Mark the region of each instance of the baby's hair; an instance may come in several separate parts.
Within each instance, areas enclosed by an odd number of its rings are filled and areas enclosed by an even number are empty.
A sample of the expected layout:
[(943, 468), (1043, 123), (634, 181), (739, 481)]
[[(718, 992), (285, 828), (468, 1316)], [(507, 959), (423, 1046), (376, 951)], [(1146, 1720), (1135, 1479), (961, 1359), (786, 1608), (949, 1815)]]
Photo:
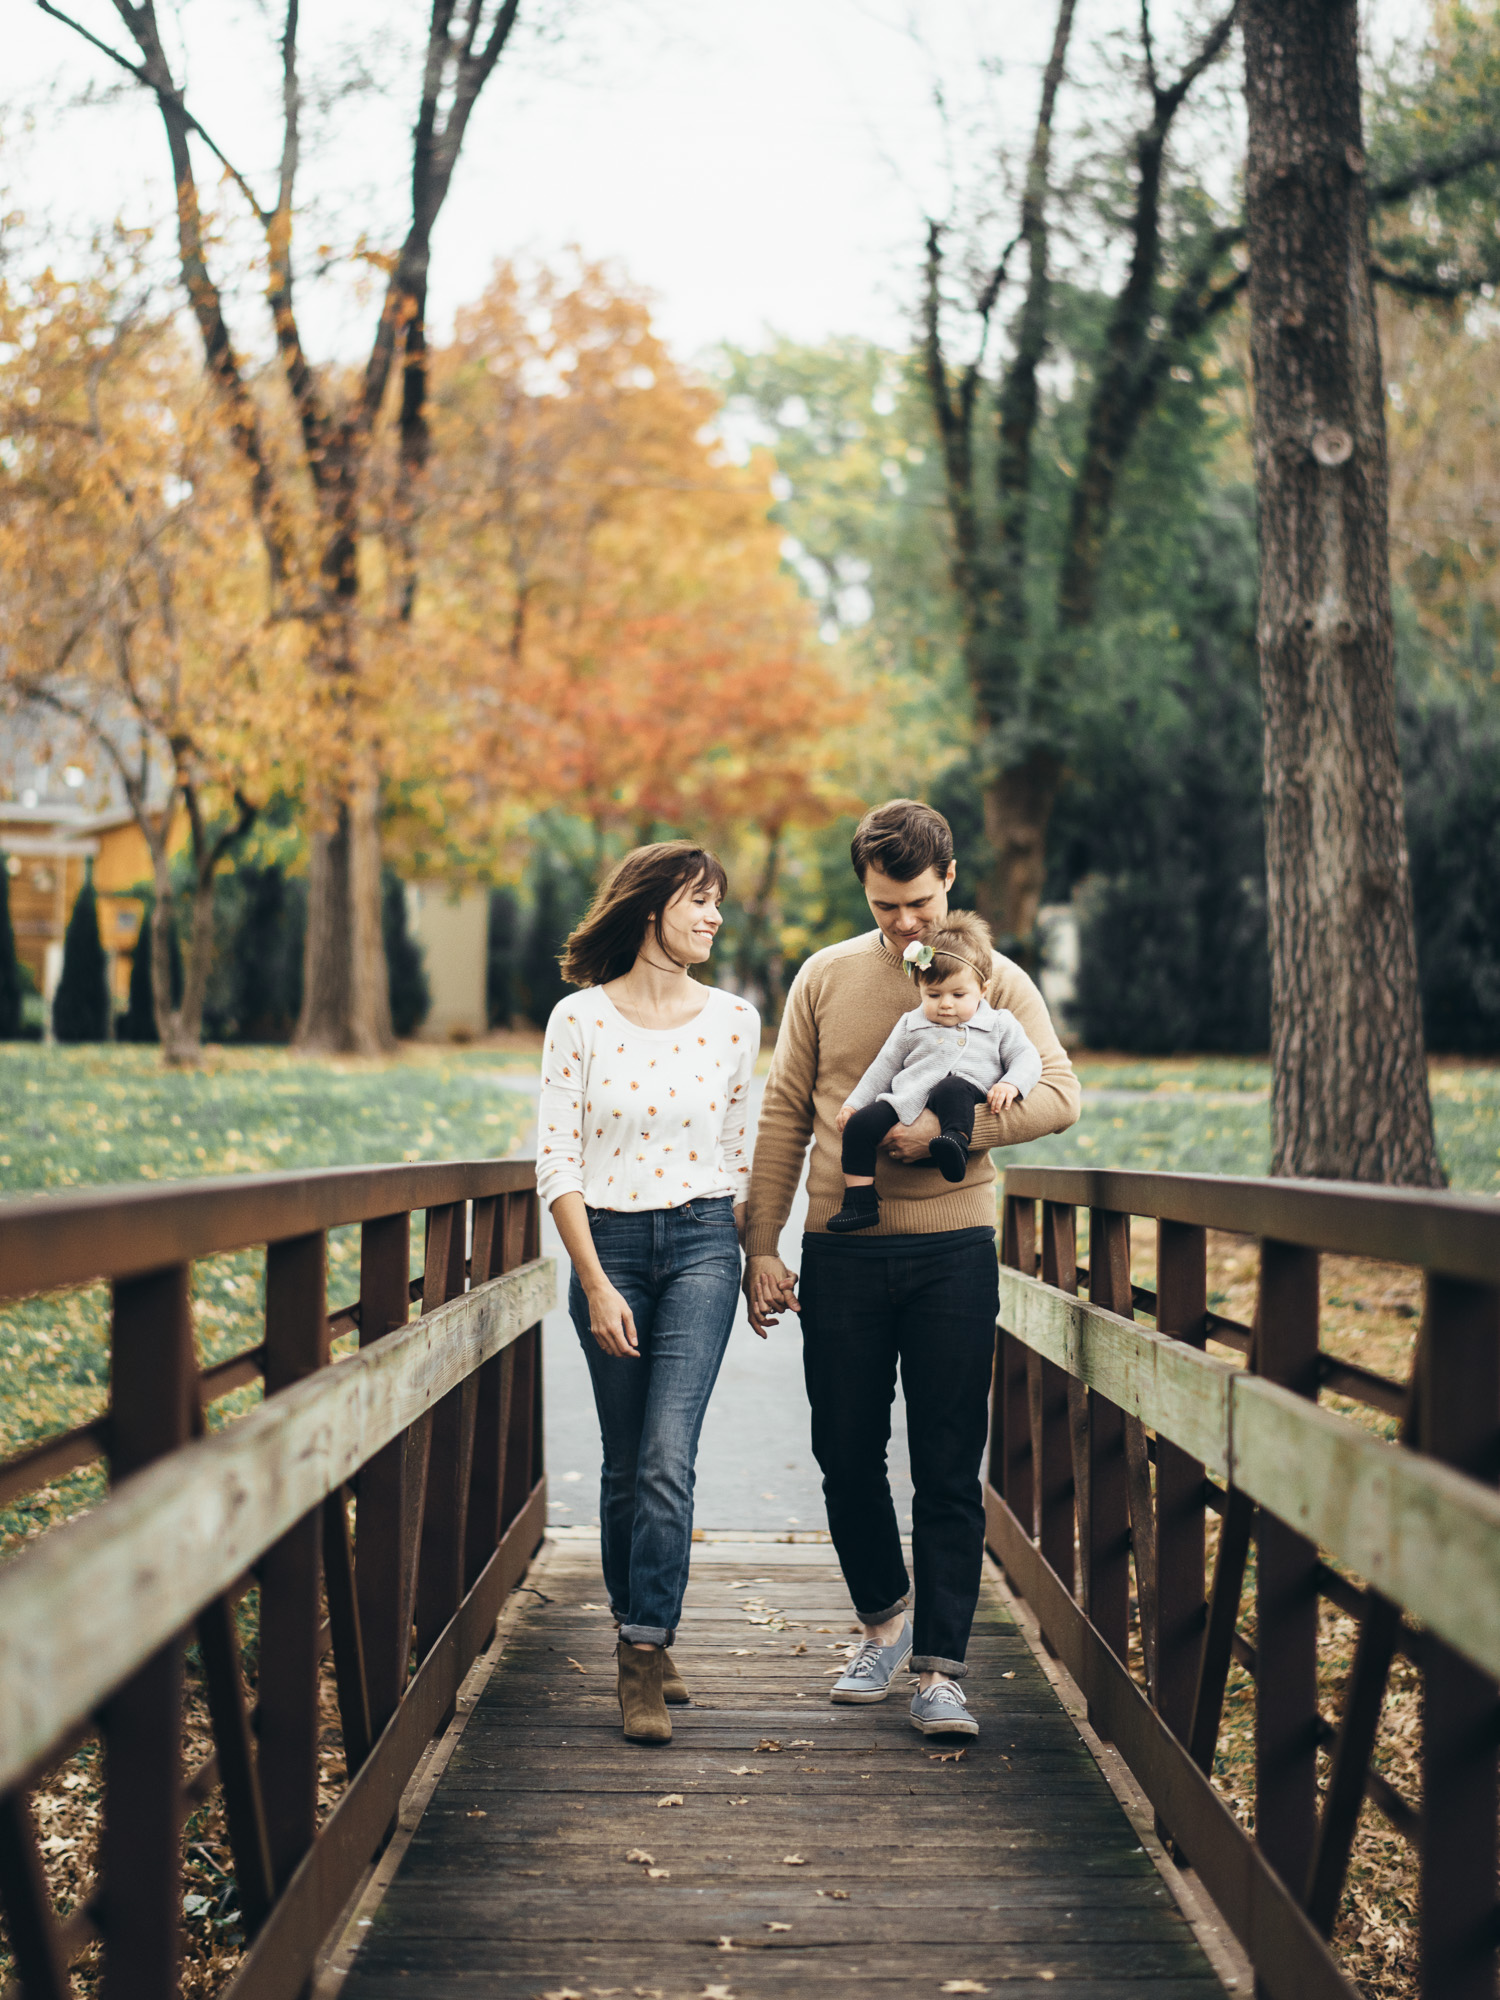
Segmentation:
[(976, 913), (950, 909), (943, 926), (932, 938), (933, 961), (918, 971), (916, 977), (923, 986), (936, 984), (953, 973), (959, 960), (977, 975), (982, 991), (988, 984), (993, 973), (992, 934), (987, 923)]

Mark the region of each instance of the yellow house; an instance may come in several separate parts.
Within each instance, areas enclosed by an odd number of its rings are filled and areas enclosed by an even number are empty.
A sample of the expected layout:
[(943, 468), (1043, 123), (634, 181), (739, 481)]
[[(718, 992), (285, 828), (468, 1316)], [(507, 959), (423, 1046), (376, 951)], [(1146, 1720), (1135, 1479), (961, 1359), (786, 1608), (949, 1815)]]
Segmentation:
[[(110, 987), (118, 1010), (127, 1004), (131, 960), (145, 905), (140, 889), (151, 881), (152, 867), (146, 840), (130, 811), (119, 808), (97, 811), (60, 802), (25, 803), (0, 798), (0, 848), (10, 880), (10, 905), (18, 955), (33, 975), (49, 1007), (61, 972), (64, 932), (92, 861), (102, 942), (108, 959)], [(174, 853), (186, 839), (186, 821), (176, 815), (171, 842)]]

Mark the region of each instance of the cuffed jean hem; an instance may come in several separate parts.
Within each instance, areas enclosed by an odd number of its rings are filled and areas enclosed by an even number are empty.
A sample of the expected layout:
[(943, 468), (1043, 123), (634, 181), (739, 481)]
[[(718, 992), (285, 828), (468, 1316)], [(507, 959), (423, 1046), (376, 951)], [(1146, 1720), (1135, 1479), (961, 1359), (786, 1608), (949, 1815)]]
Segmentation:
[(908, 1665), (913, 1673), (936, 1672), (956, 1681), (965, 1678), (967, 1674), (967, 1664), (937, 1656), (913, 1654)]
[(619, 1628), (621, 1641), (640, 1645), (669, 1646), (674, 1636), (673, 1631), (666, 1628), (623, 1624)]
[(880, 1625), (906, 1611), (908, 1602), (907, 1597), (902, 1597), (883, 1610), (866, 1611), (856, 1607), (856, 1614), (866, 1626)]

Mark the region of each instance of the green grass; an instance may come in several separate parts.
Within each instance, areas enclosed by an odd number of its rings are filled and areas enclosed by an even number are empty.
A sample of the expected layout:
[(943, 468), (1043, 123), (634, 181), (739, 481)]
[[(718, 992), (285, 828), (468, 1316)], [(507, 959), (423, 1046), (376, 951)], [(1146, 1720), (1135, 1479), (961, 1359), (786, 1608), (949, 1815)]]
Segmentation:
[[(153, 1050), (133, 1047), (50, 1049), (31, 1044), (0, 1044), (0, 1191), (5, 1194), (386, 1161), (489, 1157), (510, 1153), (531, 1139), (535, 1097), (496, 1085), (495, 1072), (536, 1066), (495, 1051), (409, 1050), (390, 1062), (311, 1062), (278, 1050), (214, 1051), (198, 1072), (166, 1072)], [(94, 1286), (0, 1307), (0, 1457), (97, 1416), (108, 1400), (107, 1288)], [(200, 1360), (210, 1364), (259, 1340), (264, 1294), (262, 1252), (246, 1251), (203, 1260), (193, 1268), (194, 1320)], [(51, 1523), (93, 1503), (102, 1486), (99, 1468), (85, 1468), (0, 1514), (0, 1551), (12, 1549)], [(358, 1296), (358, 1230), (332, 1231), (329, 1242), (329, 1300), (336, 1307)], [(215, 1407), (217, 1423), (247, 1406), (260, 1392), (249, 1389)], [(413, 1260), (421, 1253), (420, 1226), (414, 1231)]]
[[(1269, 1166), (1269, 1064), (1242, 1058), (1182, 1058), (1157, 1061), (1084, 1058), (1077, 1063), (1084, 1090), (1083, 1116), (1069, 1131), (998, 1156), (998, 1163), (1091, 1166), (1261, 1176)], [(1442, 1063), (1433, 1065), (1431, 1083), (1440, 1153), (1451, 1184), (1457, 1190), (1500, 1195), (1500, 1064)]]

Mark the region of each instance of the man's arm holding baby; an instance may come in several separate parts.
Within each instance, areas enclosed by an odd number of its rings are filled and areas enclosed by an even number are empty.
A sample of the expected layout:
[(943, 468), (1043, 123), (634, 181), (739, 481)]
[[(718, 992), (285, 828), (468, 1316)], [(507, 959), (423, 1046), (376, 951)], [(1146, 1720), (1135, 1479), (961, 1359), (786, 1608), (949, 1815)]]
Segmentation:
[[(1077, 1121), (1081, 1106), (1081, 1086), (1055, 1030), (1041, 992), (1021, 968), (997, 954), (996, 971), (985, 994), (991, 1005), (1014, 1016), (1039, 1058), (1039, 1074), (1029, 1090), (998, 1112), (986, 1106), (976, 1109), (972, 1151), (1019, 1144), (1069, 1127)], [(1016, 1043), (1017, 1054), (1007, 1053), (1007, 1074), (1017, 1067), (1034, 1068)]]

